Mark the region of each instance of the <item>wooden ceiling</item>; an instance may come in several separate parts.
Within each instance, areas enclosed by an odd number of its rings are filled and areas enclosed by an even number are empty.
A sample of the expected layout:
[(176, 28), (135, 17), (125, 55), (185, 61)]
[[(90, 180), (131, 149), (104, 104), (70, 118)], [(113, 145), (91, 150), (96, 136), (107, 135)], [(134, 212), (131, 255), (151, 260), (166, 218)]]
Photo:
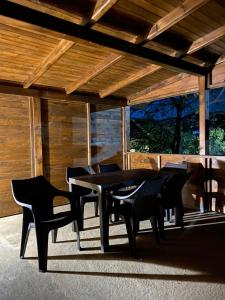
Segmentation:
[(76, 100), (94, 103), (105, 103), (119, 106), (148, 99), (149, 93), (169, 84), (186, 79), (192, 75), (199, 76), (207, 74), (215, 65), (225, 60), (225, 9), (224, 0), (83, 0), (76, 1), (42, 0), (1, 0), (0, 5), (0, 92), (40, 96)]

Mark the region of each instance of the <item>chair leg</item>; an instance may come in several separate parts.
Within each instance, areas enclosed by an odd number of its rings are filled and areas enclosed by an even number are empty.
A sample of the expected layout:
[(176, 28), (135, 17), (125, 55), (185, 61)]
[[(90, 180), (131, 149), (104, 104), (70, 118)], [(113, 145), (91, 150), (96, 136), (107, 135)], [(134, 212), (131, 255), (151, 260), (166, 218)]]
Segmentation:
[(77, 247), (79, 251), (81, 250), (80, 241), (80, 233), (78, 223), (76, 219), (73, 223), (75, 227), (75, 230), (77, 234)]
[(120, 205), (120, 201), (119, 200), (115, 200), (113, 205), (114, 205), (115, 210), (114, 215), (114, 222), (118, 222), (119, 220), (119, 218), (118, 209)]
[[(78, 221), (78, 224), (79, 231), (82, 231), (84, 228), (84, 204), (85, 204), (82, 198), (83, 197), (80, 197), (80, 201), (79, 210), (80, 213), (78, 214), (79, 216), (77, 223)], [(75, 222), (76, 221), (72, 222), (72, 230), (75, 232), (77, 232), (77, 228)], [(77, 207), (76, 209), (78, 209)]]
[(158, 223), (159, 233), (161, 238), (165, 238), (164, 229), (164, 211), (163, 207), (161, 207), (158, 214)]
[(27, 210), (24, 209), (23, 212), (23, 221), (22, 228), (21, 243), (20, 254), (20, 258), (24, 258), (26, 248), (29, 235), (30, 229), (35, 226), (33, 224), (31, 221), (32, 221), (31, 217), (31, 213)]
[(183, 216), (184, 212), (183, 214), (183, 205), (179, 205), (175, 207), (175, 222), (176, 226), (180, 226), (182, 230), (183, 228), (184, 230)]
[(58, 229), (54, 229), (51, 231), (52, 235), (52, 243), (56, 243), (57, 239), (57, 237)]
[(42, 272), (46, 272), (47, 270), (47, 262), (48, 244), (48, 231), (44, 230), (43, 229), (36, 226), (36, 233), (37, 243), (38, 253), (39, 271)]
[(133, 222), (132, 218), (125, 216), (124, 215), (125, 221), (128, 237), (130, 249), (132, 255), (136, 256), (136, 242), (135, 233), (133, 229), (134, 229), (133, 226)]
[(78, 222), (78, 226), (80, 231), (82, 231), (84, 228), (84, 208), (85, 202), (84, 202), (82, 197), (80, 197), (80, 218)]
[(98, 201), (94, 202), (95, 216), (96, 218), (98, 215)]
[(156, 217), (155, 216), (151, 216), (153, 217), (150, 217), (150, 222), (152, 227), (156, 242), (158, 245), (160, 242), (160, 238), (158, 229)]

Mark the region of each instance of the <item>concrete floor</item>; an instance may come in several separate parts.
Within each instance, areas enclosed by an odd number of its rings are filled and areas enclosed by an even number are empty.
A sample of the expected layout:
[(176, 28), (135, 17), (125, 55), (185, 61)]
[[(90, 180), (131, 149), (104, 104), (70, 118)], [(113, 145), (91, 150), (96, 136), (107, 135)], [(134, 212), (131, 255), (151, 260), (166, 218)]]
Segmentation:
[[(124, 224), (110, 226), (110, 245), (114, 245), (115, 251), (104, 254), (100, 252), (99, 227), (98, 218), (94, 218), (92, 204), (86, 204), (86, 215), (85, 226), (86, 230), (81, 233), (81, 244), (84, 250), (79, 253), (76, 248), (76, 237), (69, 225), (59, 230), (58, 242), (53, 245), (49, 239), (48, 273), (38, 273), (36, 244), (34, 230), (30, 235), (27, 247), (26, 256), (24, 260), (19, 259), (19, 255), (22, 215), (14, 216), (0, 219), (0, 300), (27, 299), (118, 299), (186, 299), (190, 300), (199, 299), (213, 299), (220, 300), (225, 299), (225, 215), (221, 216), (214, 213), (201, 214), (197, 213), (190, 213), (185, 215), (185, 231), (169, 227), (166, 232), (167, 239), (156, 245), (151, 233), (144, 233), (139, 235), (137, 241), (139, 252), (139, 259), (131, 258), (129, 254), (126, 233)], [(148, 222), (143, 222), (142, 228), (148, 227)], [(62, 210), (66, 209), (65, 205), (56, 210)]]

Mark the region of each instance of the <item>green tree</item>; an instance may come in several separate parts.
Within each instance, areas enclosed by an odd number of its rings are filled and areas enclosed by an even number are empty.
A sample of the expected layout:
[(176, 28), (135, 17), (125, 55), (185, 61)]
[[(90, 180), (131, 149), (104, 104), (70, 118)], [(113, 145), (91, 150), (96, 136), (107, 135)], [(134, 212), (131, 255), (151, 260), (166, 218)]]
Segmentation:
[(220, 128), (214, 128), (209, 131), (209, 151), (210, 155), (224, 155), (225, 153), (225, 133), (224, 129)]

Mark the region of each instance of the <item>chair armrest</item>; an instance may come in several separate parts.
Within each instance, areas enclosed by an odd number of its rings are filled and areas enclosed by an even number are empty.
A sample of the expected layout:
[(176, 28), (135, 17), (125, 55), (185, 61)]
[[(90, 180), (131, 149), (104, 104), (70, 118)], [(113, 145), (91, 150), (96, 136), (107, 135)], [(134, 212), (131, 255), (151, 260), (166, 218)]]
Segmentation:
[(122, 200), (124, 200), (130, 198), (137, 193), (138, 190), (143, 186), (146, 181), (143, 181), (138, 187), (131, 189), (127, 189), (129, 190), (122, 189), (117, 191), (117, 194), (114, 193), (112, 196), (113, 199)]

